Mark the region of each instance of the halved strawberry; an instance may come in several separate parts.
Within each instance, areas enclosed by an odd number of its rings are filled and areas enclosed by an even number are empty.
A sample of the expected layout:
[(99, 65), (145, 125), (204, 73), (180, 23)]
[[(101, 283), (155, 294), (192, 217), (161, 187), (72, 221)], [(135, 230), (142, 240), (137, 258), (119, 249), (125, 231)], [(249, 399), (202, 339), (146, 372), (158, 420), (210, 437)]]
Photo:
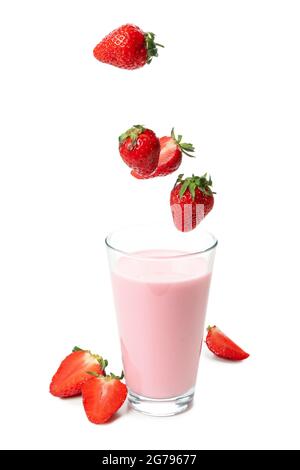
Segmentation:
[(249, 354), (243, 350), (235, 343), (224, 334), (220, 329), (215, 326), (207, 326), (208, 333), (206, 339), (206, 343), (209, 349), (216, 355), (222, 358), (235, 361), (243, 360), (249, 357)]
[(92, 423), (101, 424), (109, 420), (116, 411), (121, 407), (125, 400), (127, 395), (127, 388), (125, 384), (121, 382), (123, 374), (119, 377), (112, 374), (104, 377), (93, 373), (94, 377), (82, 386), (83, 405), (88, 418)]
[(105, 367), (107, 366), (108, 362), (98, 355), (94, 355), (90, 351), (81, 349), (76, 346), (73, 348), (73, 352), (64, 359), (52, 379), (50, 386), (50, 392), (53, 396), (64, 398), (79, 395), (81, 394), (81, 388), (83, 384), (91, 379), (91, 375), (87, 372), (93, 372), (101, 375), (105, 375)]
[(177, 170), (182, 162), (182, 153), (190, 157), (195, 157), (188, 152), (194, 152), (194, 148), (192, 144), (188, 143), (182, 143), (182, 136), (175, 137), (174, 127), (171, 132), (171, 136), (164, 136), (159, 139), (160, 145), (160, 151), (158, 165), (154, 172), (149, 175), (142, 176), (133, 169), (131, 173), (135, 178), (140, 179), (147, 179), (159, 176), (165, 176)]

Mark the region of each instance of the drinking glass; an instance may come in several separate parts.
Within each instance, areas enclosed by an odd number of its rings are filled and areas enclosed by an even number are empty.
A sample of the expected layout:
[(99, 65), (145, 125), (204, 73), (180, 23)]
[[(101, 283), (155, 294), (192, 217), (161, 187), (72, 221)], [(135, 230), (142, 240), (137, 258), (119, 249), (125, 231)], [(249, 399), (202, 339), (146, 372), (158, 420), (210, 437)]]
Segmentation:
[(157, 226), (137, 226), (116, 231), (107, 236), (106, 241), (110, 267), (114, 299), (117, 316), (125, 378), (128, 389), (128, 399), (132, 408), (146, 414), (156, 416), (170, 416), (186, 410), (193, 401), (199, 359), (202, 345), (207, 303), (217, 240), (213, 235), (199, 228), (189, 233), (181, 233), (173, 227)]

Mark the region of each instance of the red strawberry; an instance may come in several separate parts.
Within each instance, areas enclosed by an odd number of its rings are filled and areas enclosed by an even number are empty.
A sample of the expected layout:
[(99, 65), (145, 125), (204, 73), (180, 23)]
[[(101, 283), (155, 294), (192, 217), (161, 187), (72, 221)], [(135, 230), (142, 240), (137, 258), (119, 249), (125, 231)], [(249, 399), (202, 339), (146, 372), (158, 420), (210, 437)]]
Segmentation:
[(135, 125), (124, 133), (119, 138), (119, 151), (122, 158), (129, 167), (135, 170), (135, 172), (141, 176), (146, 176), (151, 174), (156, 169), (158, 162), (160, 150), (160, 144), (158, 139), (153, 131), (149, 129), (147, 129), (140, 125)]
[(127, 388), (125, 384), (120, 381), (124, 376), (118, 377), (113, 374), (104, 377), (93, 374), (97, 376), (92, 378), (82, 386), (83, 405), (88, 418), (92, 423), (101, 424), (109, 420), (114, 413), (121, 407), (125, 400), (127, 395)]
[(202, 177), (194, 176), (183, 179), (183, 174), (179, 175), (174, 187), (171, 192), (170, 197), (170, 204), (174, 223), (177, 229), (183, 232), (187, 232), (193, 230), (213, 208), (214, 202), (214, 194), (211, 189), (212, 183), (211, 178), (207, 179), (207, 174), (205, 173)]
[(83, 384), (91, 379), (91, 376), (87, 372), (94, 372), (98, 374), (105, 374), (105, 368), (107, 365), (107, 361), (100, 356), (92, 354), (87, 350), (83, 350), (77, 347), (73, 347), (73, 352), (64, 359), (52, 379), (50, 386), (50, 393), (55, 396), (63, 398), (64, 397), (69, 397), (79, 395), (81, 394), (81, 388)]
[(154, 41), (155, 37), (154, 33), (145, 33), (137, 26), (130, 24), (126, 24), (116, 29), (110, 33), (95, 47), (93, 52), (96, 59), (102, 62), (124, 69), (136, 69), (150, 63), (153, 57), (157, 57), (158, 55), (157, 46), (164, 47)]
[(244, 351), (236, 344), (223, 333), (220, 329), (215, 326), (212, 327), (208, 326), (208, 333), (206, 339), (206, 343), (209, 349), (216, 355), (222, 358), (231, 360), (236, 361), (245, 359), (249, 357), (249, 354)]
[(173, 127), (171, 133), (171, 137), (167, 136), (159, 138), (160, 144), (160, 153), (159, 158), (158, 165), (156, 169), (151, 175), (142, 177), (137, 173), (133, 170), (131, 173), (135, 178), (141, 179), (150, 178), (158, 176), (165, 176), (177, 170), (182, 162), (182, 153), (183, 153), (190, 157), (195, 157), (187, 152), (194, 152), (194, 148), (192, 144), (188, 143), (181, 143), (182, 138), (181, 134), (176, 138)]

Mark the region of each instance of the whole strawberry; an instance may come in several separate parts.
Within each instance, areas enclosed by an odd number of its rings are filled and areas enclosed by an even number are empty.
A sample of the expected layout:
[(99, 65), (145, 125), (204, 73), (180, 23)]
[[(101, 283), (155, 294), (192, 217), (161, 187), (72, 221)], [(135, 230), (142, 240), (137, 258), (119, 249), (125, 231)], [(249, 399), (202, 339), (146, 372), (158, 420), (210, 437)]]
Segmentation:
[(195, 157), (189, 153), (195, 151), (194, 146), (189, 143), (182, 143), (182, 135), (175, 136), (174, 127), (171, 132), (171, 136), (164, 136), (159, 139), (160, 143), (160, 153), (159, 158), (158, 165), (156, 169), (152, 174), (148, 176), (142, 177), (133, 170), (131, 173), (135, 178), (141, 179), (150, 178), (160, 176), (165, 176), (177, 170), (181, 164), (182, 160), (182, 153), (190, 157)]
[(206, 172), (202, 177), (194, 176), (183, 179), (183, 174), (179, 175), (174, 187), (171, 192), (170, 197), (170, 204), (174, 223), (177, 229), (183, 232), (187, 232), (193, 230), (213, 208), (214, 202), (214, 197), (211, 189), (212, 183), (211, 177), (207, 178)]
[(155, 37), (154, 33), (145, 33), (137, 26), (130, 24), (126, 24), (116, 29), (110, 33), (95, 47), (93, 52), (96, 59), (104, 63), (110, 64), (119, 68), (132, 70), (142, 67), (146, 64), (151, 62), (152, 58), (158, 56), (157, 46), (164, 47), (154, 41)]
[(157, 168), (160, 152), (160, 144), (158, 139), (153, 131), (149, 129), (147, 129), (140, 125), (135, 125), (124, 133), (119, 138), (119, 151), (123, 161), (141, 177), (145, 177), (151, 174)]

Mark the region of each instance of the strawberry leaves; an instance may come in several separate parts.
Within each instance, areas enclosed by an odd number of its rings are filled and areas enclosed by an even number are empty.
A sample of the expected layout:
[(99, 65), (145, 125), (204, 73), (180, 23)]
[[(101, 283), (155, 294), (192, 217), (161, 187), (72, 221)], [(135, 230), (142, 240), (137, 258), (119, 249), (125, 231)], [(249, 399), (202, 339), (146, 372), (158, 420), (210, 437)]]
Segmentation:
[(173, 127), (171, 131), (171, 136), (177, 145), (184, 154), (190, 157), (195, 158), (195, 155), (191, 155), (190, 152), (194, 152), (195, 150), (193, 144), (189, 143), (182, 143), (182, 135), (178, 135), (176, 138), (175, 132)]
[(189, 179), (186, 179), (183, 183), (180, 190), (180, 198), (182, 198), (188, 187), (189, 187), (190, 183)]
[(120, 376), (118, 376), (112, 373), (111, 373), (106, 377), (110, 377), (112, 379), (122, 380), (124, 377), (124, 372), (123, 369)]
[(147, 51), (147, 64), (150, 64), (152, 60), (153, 57), (158, 57), (158, 52), (157, 47), (161, 47), (164, 48), (164, 46), (160, 44), (155, 42), (155, 34), (151, 32), (149, 32), (144, 34), (146, 47)]
[(200, 189), (204, 195), (210, 196), (214, 193), (211, 188), (212, 184), (212, 180), (210, 176), (208, 177), (206, 173), (200, 177), (192, 175), (192, 177), (188, 177), (185, 179), (183, 179), (183, 174), (179, 175), (175, 184), (175, 187), (177, 184), (181, 184), (179, 195), (181, 199), (188, 189), (194, 201), (195, 195), (196, 188)]
[(116, 375), (113, 373), (102, 375), (99, 374), (93, 371), (87, 371), (87, 375), (88, 374), (95, 377), (101, 377), (106, 380), (113, 380), (111, 379), (122, 380), (124, 377), (124, 371), (122, 371), (120, 376)]
[(141, 125), (135, 125), (129, 129), (125, 132), (119, 136), (119, 145), (129, 137), (131, 140), (131, 145), (134, 146), (135, 146), (136, 142), (137, 139), (140, 134), (145, 131), (145, 127)]

